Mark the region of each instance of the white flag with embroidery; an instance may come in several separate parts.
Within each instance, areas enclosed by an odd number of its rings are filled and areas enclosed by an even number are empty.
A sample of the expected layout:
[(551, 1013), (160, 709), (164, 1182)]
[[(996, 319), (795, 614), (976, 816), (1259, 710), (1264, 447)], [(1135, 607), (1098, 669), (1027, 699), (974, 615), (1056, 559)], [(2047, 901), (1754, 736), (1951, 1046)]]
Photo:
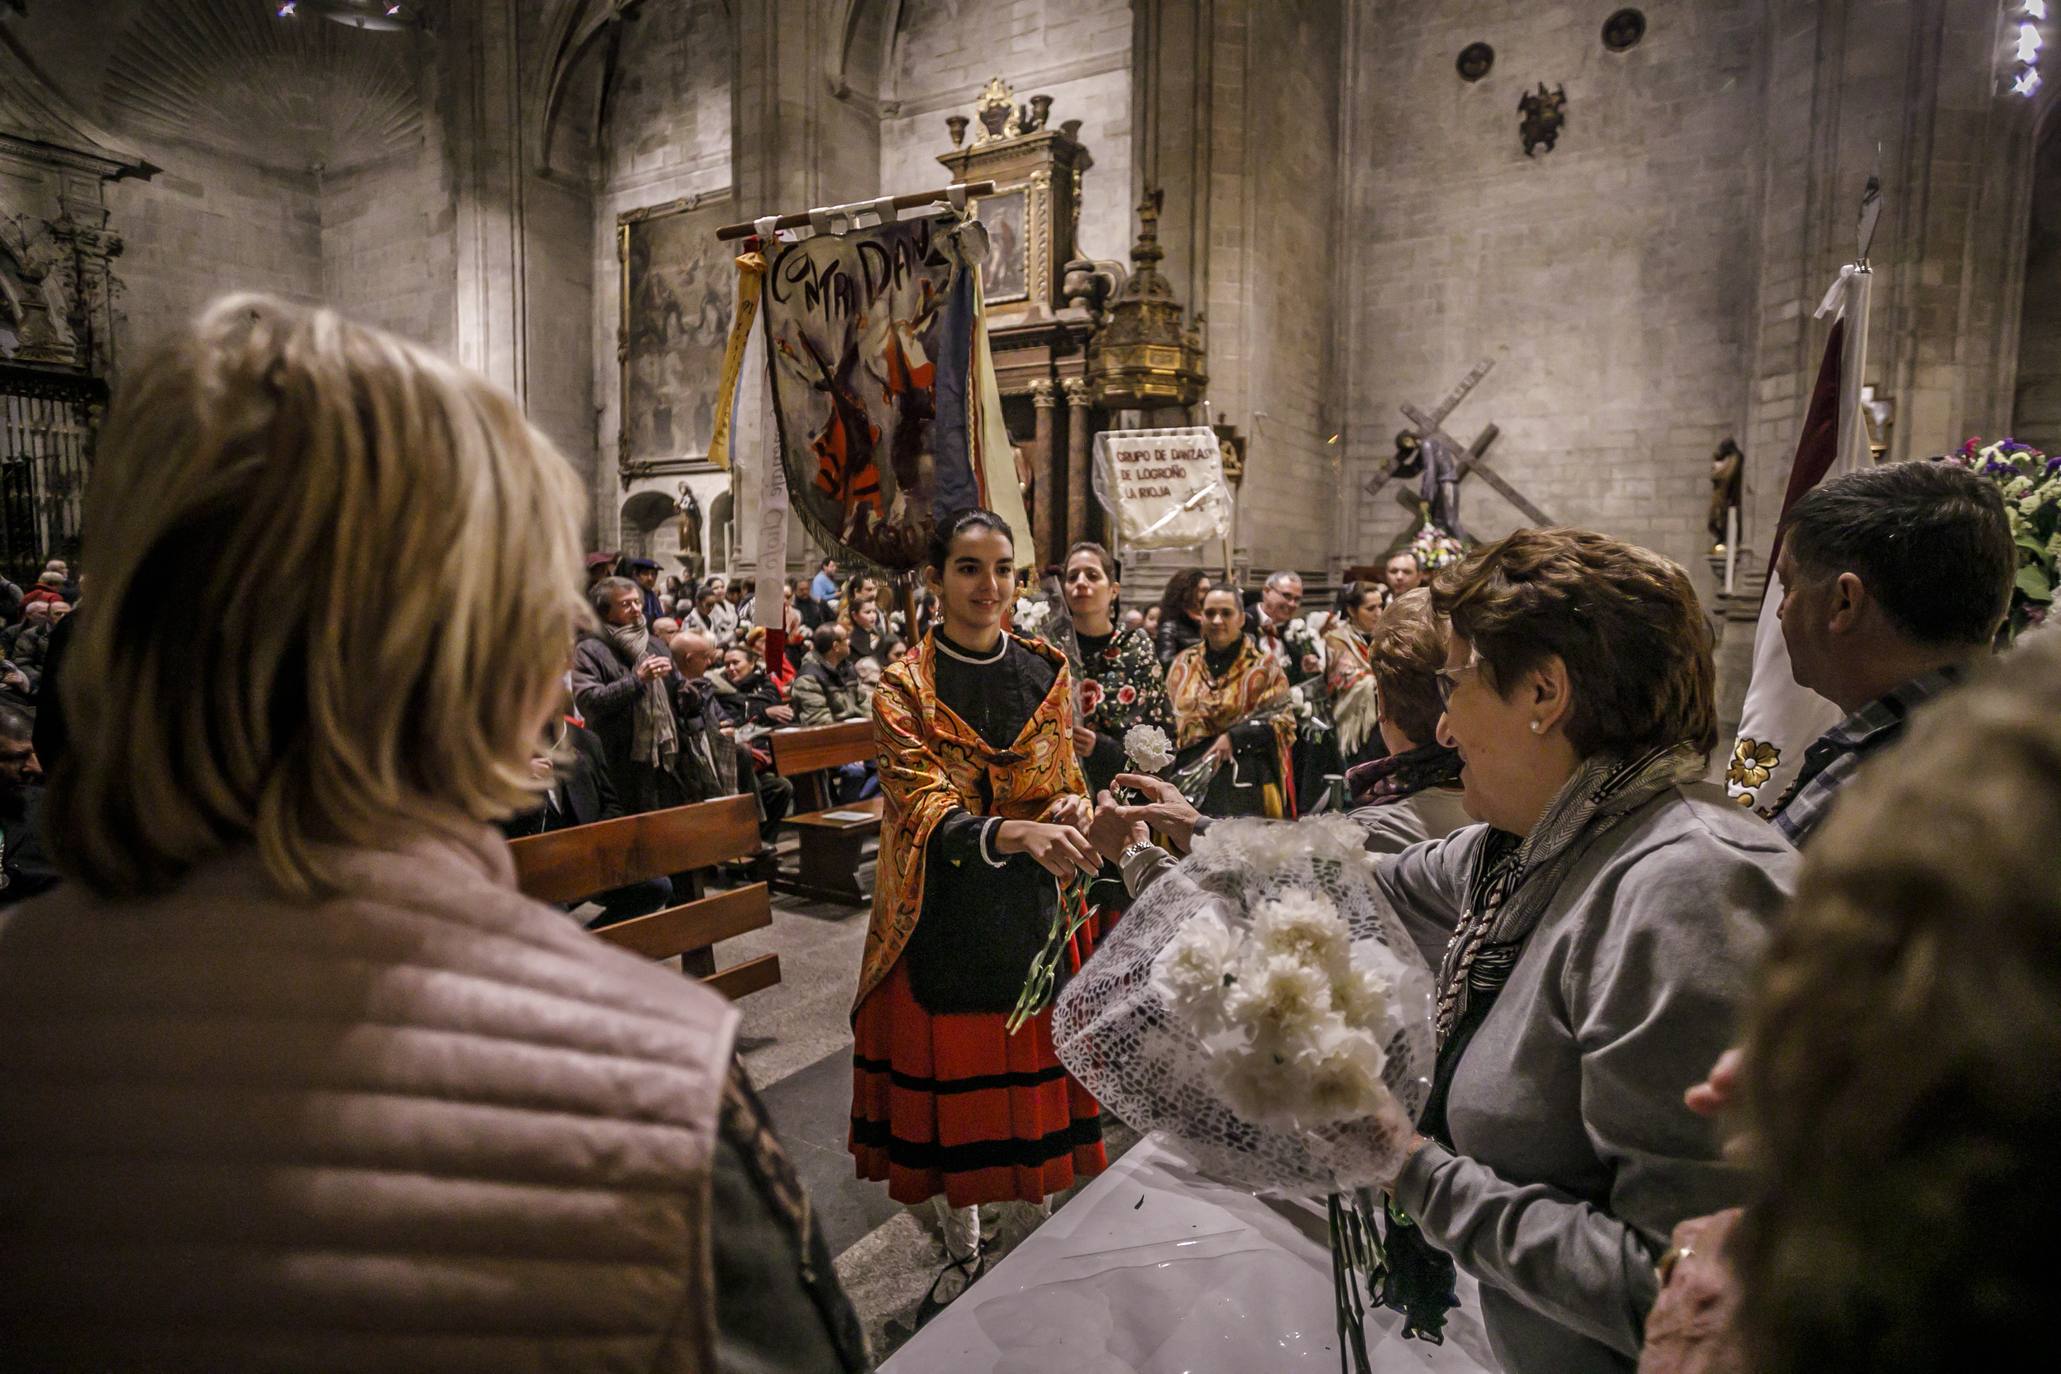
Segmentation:
[[(1783, 592), (1772, 570), (1780, 539), (1770, 551), (1770, 574), (1757, 625), (1751, 676), (1726, 777), (1729, 794), (1741, 805), (1769, 817), (1787, 798), (1810, 744), (1845, 717), (1836, 704), (1795, 682), (1777, 612)], [(1782, 506), (1784, 517), (1800, 498), (1823, 479), (1860, 468), (1868, 443), (1861, 408), (1871, 277), (1867, 269), (1848, 266), (1817, 313), (1837, 315), (1810, 402)]]

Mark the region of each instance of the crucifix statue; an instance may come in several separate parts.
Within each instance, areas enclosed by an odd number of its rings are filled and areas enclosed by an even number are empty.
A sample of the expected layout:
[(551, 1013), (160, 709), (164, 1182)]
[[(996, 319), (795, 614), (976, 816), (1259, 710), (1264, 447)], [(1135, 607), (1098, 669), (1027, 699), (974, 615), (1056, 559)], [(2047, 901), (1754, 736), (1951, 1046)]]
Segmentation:
[(1396, 464), (1370, 481), (1365, 490), (1371, 497), (1397, 477), (1420, 477), (1418, 492), (1398, 491), (1395, 500), (1407, 509), (1418, 512), (1437, 527), (1462, 540), (1470, 539), (1459, 520), (1459, 485), (1467, 476), (1477, 474), (1537, 526), (1557, 523), (1486, 464), (1486, 453), (1501, 432), (1495, 424), (1487, 425), (1470, 445), (1462, 446), (1442, 428), (1443, 421), (1495, 366), (1492, 359), (1481, 360), (1429, 413), (1409, 403), (1400, 408), (1413, 427), (1398, 436)]

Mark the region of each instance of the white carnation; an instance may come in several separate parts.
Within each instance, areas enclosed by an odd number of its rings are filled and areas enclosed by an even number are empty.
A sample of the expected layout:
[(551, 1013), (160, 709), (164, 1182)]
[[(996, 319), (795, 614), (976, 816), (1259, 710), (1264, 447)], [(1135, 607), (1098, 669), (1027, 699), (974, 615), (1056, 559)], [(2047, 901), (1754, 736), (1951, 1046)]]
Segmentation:
[(1175, 755), (1169, 738), (1160, 727), (1149, 724), (1139, 724), (1130, 728), (1124, 735), (1123, 744), (1128, 760), (1143, 772), (1157, 774), (1174, 762)]
[(1226, 991), (1225, 982), (1235, 963), (1240, 944), (1238, 936), (1214, 913), (1204, 912), (1191, 919), (1161, 951), (1153, 965), (1152, 986), (1201, 1033), (1206, 1034), (1221, 1024)]
[(1372, 970), (1355, 967), (1334, 982), (1334, 1001), (1351, 1027), (1378, 1033), (1388, 1018), (1393, 985), (1390, 979)]
[(1253, 911), (1251, 937), (1268, 956), (1286, 956), (1322, 971), (1327, 978), (1335, 981), (1349, 973), (1350, 933), (1332, 902), (1324, 895), (1299, 888), (1287, 888), (1277, 897), (1264, 901)]
[(1273, 955), (1250, 947), (1236, 970), (1223, 1006), (1225, 1018), (1247, 1034), (1254, 1049), (1298, 1056), (1312, 1043), (1325, 1023), (1333, 1018), (1330, 978), (1323, 969), (1290, 955)]
[(1385, 1092), (1382, 1076), (1386, 1061), (1380, 1044), (1366, 1031), (1353, 1031), (1334, 1038), (1320, 1057), (1304, 1065), (1301, 1075), (1306, 1097), (1299, 1124), (1307, 1128), (1374, 1114)]
[(1299, 1076), (1284, 1070), (1284, 1065), (1265, 1052), (1211, 1057), (1211, 1073), (1226, 1103), (1242, 1118), (1256, 1125), (1293, 1129), (1307, 1108)]

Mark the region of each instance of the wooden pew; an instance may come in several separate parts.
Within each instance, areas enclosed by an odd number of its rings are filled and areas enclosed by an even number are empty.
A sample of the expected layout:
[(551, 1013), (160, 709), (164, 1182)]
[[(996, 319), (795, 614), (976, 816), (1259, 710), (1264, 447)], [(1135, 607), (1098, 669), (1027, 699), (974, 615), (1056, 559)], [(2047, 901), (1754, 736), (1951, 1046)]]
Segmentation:
[(826, 769), (875, 758), (871, 722), (862, 720), (823, 726), (778, 730), (767, 736), (777, 774), (795, 780), (799, 811), (785, 822), (797, 829), (799, 870), (793, 878), (778, 874), (771, 880), (777, 889), (815, 898), (861, 905), (871, 902), (870, 894), (859, 884), (856, 872), (866, 840), (878, 838), (883, 806), (878, 797), (843, 805), (831, 804)]
[[(522, 892), (540, 901), (570, 904), (620, 886), (755, 855), (760, 844), (756, 798), (740, 795), (544, 833), (509, 842)], [(704, 896), (698, 875), (690, 900), (647, 915), (615, 923), (593, 932), (600, 938), (654, 960), (681, 957), (683, 970), (733, 999), (781, 982), (778, 954), (769, 953), (718, 971), (712, 947), (720, 941), (771, 925), (770, 893), (764, 882)]]

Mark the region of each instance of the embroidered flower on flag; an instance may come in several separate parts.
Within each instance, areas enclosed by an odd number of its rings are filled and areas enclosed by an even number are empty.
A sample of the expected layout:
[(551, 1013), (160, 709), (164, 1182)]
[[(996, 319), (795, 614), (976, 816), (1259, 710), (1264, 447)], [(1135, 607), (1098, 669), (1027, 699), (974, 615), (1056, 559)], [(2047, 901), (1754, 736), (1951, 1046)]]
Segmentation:
[(1093, 679), (1083, 679), (1079, 685), (1081, 707), (1084, 713), (1091, 714), (1098, 708), (1104, 697), (1104, 691), (1100, 683)]
[(1136, 687), (1127, 684), (1119, 688), (1116, 694), (1116, 699), (1119, 705), (1127, 707), (1135, 702), (1137, 695)]
[[(1771, 744), (1742, 737), (1737, 743), (1726, 773), (1728, 783), (1745, 788), (1757, 787), (1766, 782), (1780, 762), (1781, 754), (1779, 749)], [(1750, 799), (1741, 804), (1751, 805)]]

